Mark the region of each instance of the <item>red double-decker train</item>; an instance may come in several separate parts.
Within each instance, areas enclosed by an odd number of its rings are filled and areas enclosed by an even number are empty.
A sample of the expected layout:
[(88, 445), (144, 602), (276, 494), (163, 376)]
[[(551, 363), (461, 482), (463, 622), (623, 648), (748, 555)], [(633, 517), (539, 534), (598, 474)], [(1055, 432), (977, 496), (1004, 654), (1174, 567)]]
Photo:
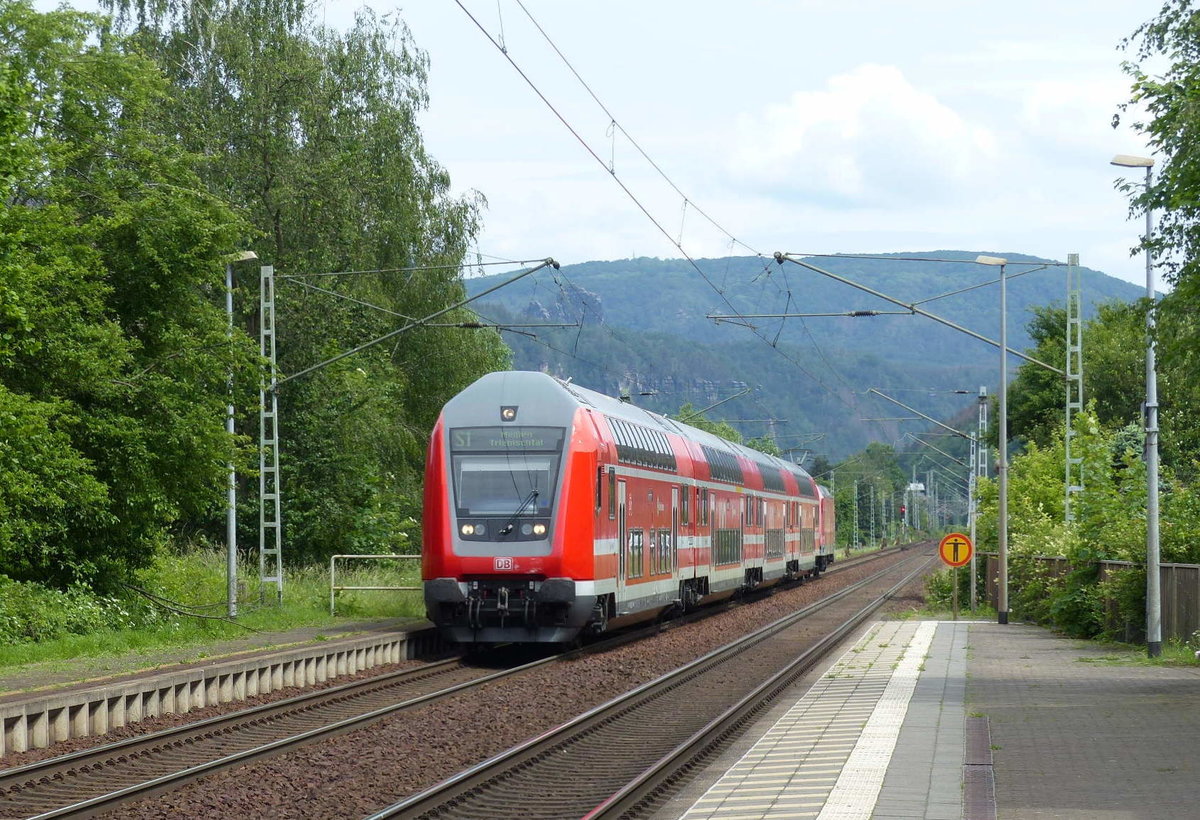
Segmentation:
[(625, 402), (537, 372), (495, 372), (478, 380), (447, 403), (433, 431), (427, 463), (424, 502), (423, 580), (427, 615), (450, 641), (477, 644), (509, 642), (567, 643), (585, 632), (599, 632), (759, 587), (818, 574), (834, 560), (834, 499), (800, 467)]

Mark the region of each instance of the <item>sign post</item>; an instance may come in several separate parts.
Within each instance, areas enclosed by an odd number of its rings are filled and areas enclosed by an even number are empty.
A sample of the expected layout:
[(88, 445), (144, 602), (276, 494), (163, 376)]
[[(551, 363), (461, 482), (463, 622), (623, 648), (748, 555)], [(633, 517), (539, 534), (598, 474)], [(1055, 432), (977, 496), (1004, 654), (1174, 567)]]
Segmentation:
[(973, 554), (973, 543), (969, 537), (961, 533), (954, 532), (948, 534), (942, 538), (939, 544), (939, 554), (944, 563), (954, 569), (952, 581), (953, 589), (952, 597), (953, 617), (957, 621), (958, 611), (958, 569), (970, 562)]

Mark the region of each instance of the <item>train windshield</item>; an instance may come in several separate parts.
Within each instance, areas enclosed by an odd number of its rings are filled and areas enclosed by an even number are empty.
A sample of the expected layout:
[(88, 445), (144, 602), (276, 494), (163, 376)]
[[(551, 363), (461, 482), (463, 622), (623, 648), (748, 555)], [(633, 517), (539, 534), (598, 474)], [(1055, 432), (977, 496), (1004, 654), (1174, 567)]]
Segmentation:
[(467, 516), (500, 515), (547, 516), (551, 509), (555, 494), (564, 430), (560, 428), (457, 428), (450, 432), (454, 489), (458, 514)]

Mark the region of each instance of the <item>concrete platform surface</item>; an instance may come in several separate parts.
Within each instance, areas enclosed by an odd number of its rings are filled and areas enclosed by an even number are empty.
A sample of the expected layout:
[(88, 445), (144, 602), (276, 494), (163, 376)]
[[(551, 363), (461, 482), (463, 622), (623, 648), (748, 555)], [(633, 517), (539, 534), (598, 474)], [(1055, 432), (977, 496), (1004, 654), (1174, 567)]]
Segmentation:
[(1142, 653), (1117, 651), (1086, 642), (1062, 638), (1032, 625), (971, 624), (967, 690), (968, 712), (989, 717), (999, 818), (1118, 820), (1200, 817), (1200, 667), (1151, 666), (1141, 663)]
[(1145, 664), (1142, 653), (1068, 639), (1033, 625), (983, 622), (889, 622), (872, 623), (826, 668), (817, 672), (660, 812), (655, 820), (704, 820), (902, 818), (990, 820), (1200, 818), (1200, 666), (1174, 667)]

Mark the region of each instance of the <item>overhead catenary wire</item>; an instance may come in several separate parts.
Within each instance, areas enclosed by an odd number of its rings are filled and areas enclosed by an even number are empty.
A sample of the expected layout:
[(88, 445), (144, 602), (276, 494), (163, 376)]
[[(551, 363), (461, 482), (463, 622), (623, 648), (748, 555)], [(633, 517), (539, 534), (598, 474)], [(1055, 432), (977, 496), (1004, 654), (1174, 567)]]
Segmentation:
[[(957, 259), (917, 256), (903, 256), (887, 254), (859, 254), (794, 251), (790, 254), (807, 257), (822, 258), (837, 258), (884, 261), (930, 262), (952, 264), (972, 264), (974, 259)], [(1069, 263), (1055, 262), (1046, 262), (1042, 260), (1028, 261), (1022, 261), (1010, 260), (1006, 265), (1038, 265), (1046, 267), (1067, 267)]]
[(595, 93), (520, 0), (516, 0), (517, 4), (571, 73), (610, 120), (610, 128), (621, 132), (638, 153), (684, 202), (685, 209), (688, 205), (720, 232), (730, 239), (731, 243), (740, 245), (756, 255), (763, 256), (761, 252), (740, 240), (692, 201), (675, 183), (665, 171), (650, 157), (636, 140), (625, 129)]
[[(618, 128), (639, 153), (682, 199), (682, 214), (679, 240), (674, 244), (682, 250), (683, 223), (689, 203), (704, 218), (730, 239), (730, 251), (738, 243), (759, 257), (766, 257), (763, 253), (740, 240), (692, 202), (688, 197), (620, 124), (611, 113), (540, 25), (519, 0), (518, 4), (551, 47), (596, 103), (610, 119), (610, 131)], [(850, 386), (840, 372), (827, 358), (806, 324), (802, 320), (801, 325), (815, 350), (826, 366), (846, 387)], [(714, 288), (723, 297), (727, 283), (730, 258), (727, 258), (722, 288)], [(782, 320), (775, 336), (769, 344), (776, 349), (784, 324)], [(769, 279), (769, 262), (763, 266)], [(609, 171), (615, 173), (614, 164), (610, 162)], [(791, 293), (789, 286), (787, 293), (790, 306)], [(755, 330), (747, 322), (746, 327)], [(787, 283), (786, 272), (784, 278)]]
[[(527, 85), (592, 158), (599, 165), (608, 171), (608, 166), (595, 150), (581, 135), (493, 36), (463, 4), (461, 0), (454, 1), (480, 31), (500, 52)], [(609, 175), (623, 192), (664, 237), (680, 252), (683, 257), (710, 287), (734, 313), (739, 312), (722, 290), (705, 274), (696, 261), (630, 189), (613, 169)], [(752, 327), (752, 332), (785, 359), (811, 379), (837, 401), (850, 409), (855, 409), (839, 392), (832, 389), (795, 359)], [(758, 256), (764, 255), (738, 241)], [(608, 110), (601, 104), (602, 110)], [(733, 236), (721, 229), (728, 236)]]
[(353, 349), (337, 355), (290, 375), (277, 379), (274, 385), (275, 390), (283, 384), (341, 360), (383, 342), (417, 326), (424, 324), (491, 293), (539, 270), (548, 266), (557, 268), (560, 264), (551, 258), (545, 258), (539, 265), (521, 272), (515, 276), (481, 292), (437, 311), (421, 319), (413, 320), (404, 326), (391, 331)]
[(543, 259), (513, 260), (502, 260), (497, 257), (491, 257), (499, 261), (487, 262), (470, 262), (450, 263), (438, 265), (423, 265), (391, 268), (283, 274), (277, 276), (277, 280), (296, 280), (302, 277), (326, 277), (389, 273), (399, 272), (404, 273), (451, 270), (458, 270), (475, 267), (525, 265), (541, 262)]

